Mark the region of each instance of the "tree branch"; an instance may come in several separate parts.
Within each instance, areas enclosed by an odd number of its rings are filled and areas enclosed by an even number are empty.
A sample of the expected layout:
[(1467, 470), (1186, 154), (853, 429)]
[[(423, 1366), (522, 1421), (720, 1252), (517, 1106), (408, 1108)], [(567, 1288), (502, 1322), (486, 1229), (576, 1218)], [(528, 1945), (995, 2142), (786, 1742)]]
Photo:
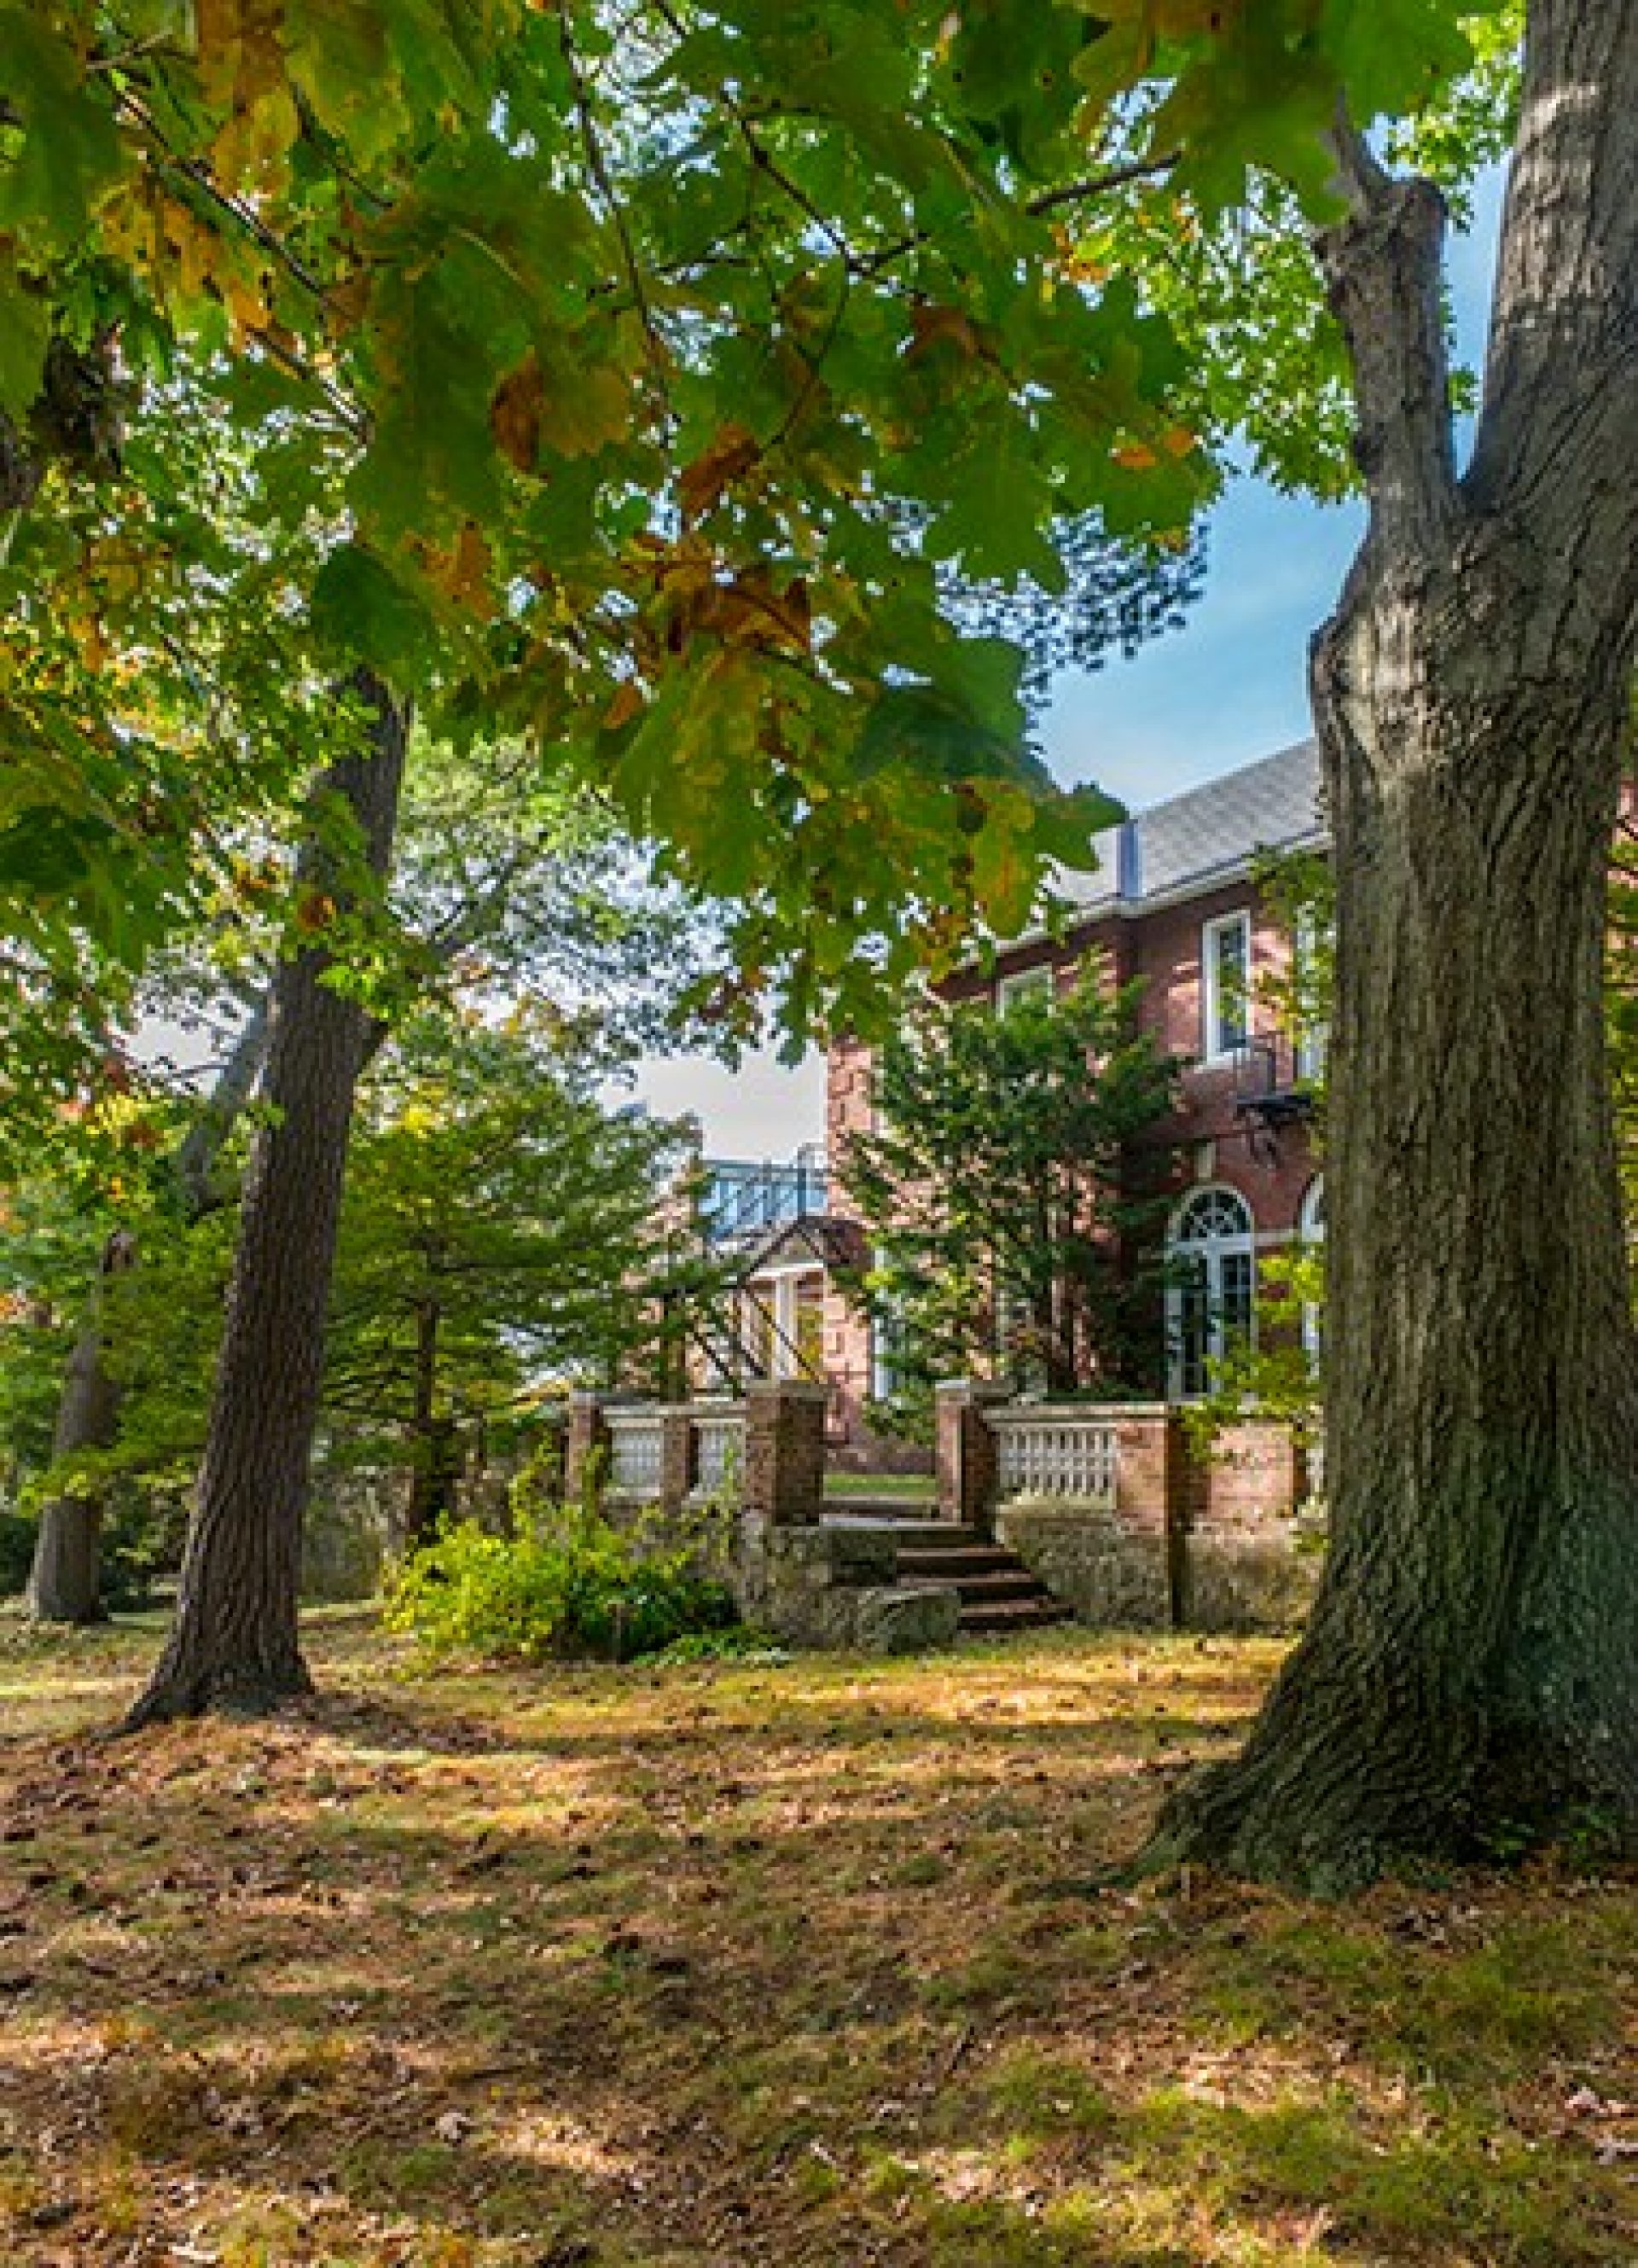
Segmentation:
[(209, 1095), (179, 1147), (174, 1160), (174, 1172), (190, 1216), (197, 1219), (211, 1209), (217, 1199), (211, 1181), (217, 1160), (253, 1092), (266, 1060), (271, 1029), (272, 989), (269, 983), (238, 1037)]
[(1638, 432), (1638, 9), (1630, 4), (1587, 5), (1585, 0), (1533, 0), (1529, 10), (1521, 112), (1506, 200), (1486, 373), (1485, 405), (1468, 483), (1477, 501), (1529, 519), (1537, 542), (1575, 549), (1593, 578), (1625, 579), (1628, 608), (1638, 603), (1638, 485), (1633, 472), (1634, 435)]
[(1350, 350), (1357, 416), (1355, 453), (1370, 497), (1373, 533), (1392, 546), (1425, 553), (1438, 545), (1458, 506), (1442, 286), (1445, 204), (1439, 192), (1425, 179), (1394, 177), (1381, 166), (1359, 131), (1342, 117), (1333, 135), (1339, 180), (1350, 205), (1349, 216), (1321, 235), (1317, 249), (1332, 306)]
[[(1031, 217), (1043, 217), (1070, 204), (1085, 202), (1143, 180), (1162, 178), (1176, 166), (1180, 152), (1174, 151), (1126, 161), (1032, 197), (1020, 209)], [(934, 232), (920, 229), (865, 254), (856, 254), (850, 264), (851, 273), (861, 277), (875, 275), (907, 254), (931, 241)]]

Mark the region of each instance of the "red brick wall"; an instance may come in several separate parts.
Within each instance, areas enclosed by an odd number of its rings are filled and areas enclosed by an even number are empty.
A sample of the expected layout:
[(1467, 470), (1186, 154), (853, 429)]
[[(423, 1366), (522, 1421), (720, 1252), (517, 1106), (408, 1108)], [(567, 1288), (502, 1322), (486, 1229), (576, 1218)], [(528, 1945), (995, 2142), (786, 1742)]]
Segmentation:
[[(1133, 918), (1103, 917), (1061, 941), (1032, 940), (1002, 954), (996, 965), (1001, 977), (1049, 965), (1061, 987), (1074, 982), (1091, 952), (1101, 953), (1115, 982), (1136, 976), (1143, 984), (1140, 1019), (1168, 1051), (1194, 1060), (1201, 1048), (1202, 925), (1219, 916), (1248, 907), (1252, 913), (1252, 984), (1282, 974), (1289, 959), (1289, 945), (1262, 894), (1247, 880)], [(1230, 1185), (1247, 1201), (1260, 1243), (1276, 1245), (1295, 1233), (1304, 1197), (1318, 1167), (1303, 1124), (1263, 1129), (1236, 1108), (1237, 1084), (1233, 1070), (1197, 1067), (1186, 1071), (1178, 1116), (1157, 1131), (1157, 1140), (1177, 1147), (1172, 1177), (1179, 1194), (1203, 1181)], [(863, 1408), (870, 1386), (869, 1328), (833, 1287), (825, 1300), (825, 1360), (834, 1383), (833, 1440), (866, 1454)], [(871, 1076), (870, 1050), (852, 1041), (832, 1047), (827, 1083), (827, 1134), (835, 1204), (845, 1207), (839, 1170), (850, 1134), (871, 1123)], [(972, 997), (991, 990), (989, 980), (973, 976), (951, 984), (951, 997)], [(1267, 1027), (1270, 1011), (1253, 1003), (1253, 1030)]]

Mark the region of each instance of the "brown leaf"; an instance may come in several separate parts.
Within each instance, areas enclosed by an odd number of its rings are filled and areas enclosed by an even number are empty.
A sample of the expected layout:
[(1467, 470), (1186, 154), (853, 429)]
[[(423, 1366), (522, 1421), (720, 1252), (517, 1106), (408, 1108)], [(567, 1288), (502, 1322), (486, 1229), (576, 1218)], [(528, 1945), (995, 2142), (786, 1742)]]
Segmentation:
[(971, 319), (961, 309), (923, 303), (911, 307), (912, 342), (905, 359), (914, 361), (940, 344), (952, 346), (966, 359), (975, 358), (981, 350), (979, 336)]
[(713, 509), (728, 487), (751, 469), (761, 455), (760, 444), (746, 426), (731, 420), (721, 427), (709, 446), (681, 472), (679, 480), (679, 498), (685, 517), (693, 521)]
[(538, 360), (533, 349), (520, 364), (499, 381), (490, 404), (490, 426), (499, 449), (518, 469), (527, 474), (535, 470), (540, 451), (541, 416), (544, 404), (544, 382)]
[(643, 711), (645, 705), (643, 696), (635, 680), (626, 679), (618, 686), (603, 718), (603, 730), (616, 733)]

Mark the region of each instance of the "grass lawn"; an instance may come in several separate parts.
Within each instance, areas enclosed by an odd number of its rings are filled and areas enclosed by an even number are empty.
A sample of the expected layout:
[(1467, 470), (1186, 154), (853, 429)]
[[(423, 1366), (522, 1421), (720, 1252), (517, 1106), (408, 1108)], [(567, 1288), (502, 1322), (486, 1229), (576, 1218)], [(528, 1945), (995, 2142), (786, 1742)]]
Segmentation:
[(827, 1471), (824, 1477), (824, 1494), (828, 1498), (862, 1497), (878, 1499), (891, 1498), (931, 1500), (937, 1495), (937, 1484), (933, 1476), (918, 1474)]
[(619, 2268), (619, 2264), (896, 2264), (896, 2268), (1274, 2268), (1276, 2264), (1630, 2264), (1638, 2258), (1638, 1884), (1569, 1870), (1386, 1888), (1344, 1909), (1201, 1882), (1083, 1895), (1069, 1886), (1134, 1848), (1172, 1776), (1235, 1740), (1277, 1657), (1271, 1645), (1048, 1635), (933, 1662), (421, 1676), (358, 1615), (315, 1620), (310, 1648), (325, 1697), (300, 1717), (96, 1741), (151, 1653), (154, 1631), (123, 1630), (45, 1645), (0, 1622), (0, 2263), (239, 2268)]

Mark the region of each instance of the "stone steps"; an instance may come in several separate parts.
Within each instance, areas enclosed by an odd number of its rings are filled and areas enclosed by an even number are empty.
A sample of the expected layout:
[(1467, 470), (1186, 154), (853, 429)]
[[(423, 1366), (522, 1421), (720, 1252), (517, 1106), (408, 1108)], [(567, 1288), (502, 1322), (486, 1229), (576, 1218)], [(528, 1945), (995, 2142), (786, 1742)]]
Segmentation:
[(1002, 1546), (978, 1539), (969, 1529), (956, 1540), (901, 1544), (899, 1557), (900, 1580), (907, 1584), (926, 1583), (955, 1588), (960, 1602), (960, 1631), (964, 1634), (992, 1634), (1046, 1627), (1071, 1619), (1070, 1611), (1052, 1596), (1016, 1554)]
[(1074, 1619), (1071, 1612), (1051, 1594), (1014, 1552), (980, 1535), (973, 1528), (929, 1518), (927, 1506), (907, 1507), (903, 1499), (858, 1498), (828, 1498), (823, 1520), (827, 1527), (890, 1528), (897, 1549), (897, 1581), (906, 1588), (954, 1589), (959, 1601), (961, 1635), (995, 1635), (1047, 1627)]
[(1072, 1610), (1040, 1589), (1036, 1598), (969, 1607), (964, 1602), (959, 1625), (960, 1634), (1000, 1636), (1055, 1626), (1073, 1620)]
[(900, 1573), (906, 1576), (952, 1583), (1016, 1570), (1019, 1564), (1012, 1553), (973, 1537), (950, 1543), (944, 1541), (926, 1542), (918, 1535), (914, 1542), (901, 1542), (899, 1557)]

